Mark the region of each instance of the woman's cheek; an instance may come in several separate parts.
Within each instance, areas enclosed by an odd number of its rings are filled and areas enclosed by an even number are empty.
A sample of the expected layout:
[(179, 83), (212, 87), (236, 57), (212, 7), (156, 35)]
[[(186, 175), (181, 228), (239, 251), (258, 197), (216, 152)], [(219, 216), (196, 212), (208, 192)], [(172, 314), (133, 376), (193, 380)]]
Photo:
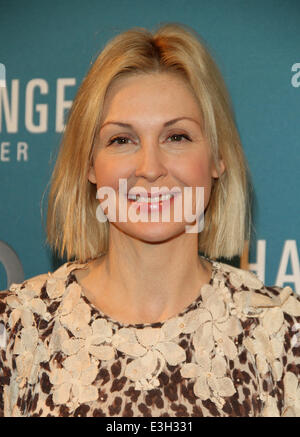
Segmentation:
[(97, 188), (107, 186), (112, 188), (117, 191), (119, 183), (119, 177), (123, 177), (120, 174), (120, 167), (104, 161), (105, 162), (98, 162), (95, 169), (96, 176), (97, 182)]
[(208, 164), (205, 159), (199, 160), (194, 159), (189, 161), (185, 166), (183, 162), (183, 164), (180, 168), (180, 170), (177, 174), (177, 178), (187, 187), (196, 187), (193, 190), (193, 202), (195, 206), (196, 202), (196, 198), (199, 199), (199, 196), (204, 196), (203, 205), (204, 209), (205, 209), (209, 201), (211, 190), (211, 186), (212, 182)]

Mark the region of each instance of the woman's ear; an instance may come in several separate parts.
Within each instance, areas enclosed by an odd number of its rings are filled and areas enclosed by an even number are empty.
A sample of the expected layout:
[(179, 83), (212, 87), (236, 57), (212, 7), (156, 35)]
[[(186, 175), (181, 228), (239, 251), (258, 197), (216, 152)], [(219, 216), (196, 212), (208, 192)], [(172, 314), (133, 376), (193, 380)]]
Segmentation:
[(88, 179), (91, 183), (96, 184), (96, 178), (94, 169), (93, 165), (90, 165), (89, 171), (88, 174)]
[(219, 170), (220, 174), (219, 175), (216, 169), (216, 167), (217, 166), (213, 165), (212, 172), (212, 177), (217, 179), (220, 176), (224, 173), (225, 169), (225, 165), (223, 160), (221, 159), (220, 158), (218, 162), (219, 164)]

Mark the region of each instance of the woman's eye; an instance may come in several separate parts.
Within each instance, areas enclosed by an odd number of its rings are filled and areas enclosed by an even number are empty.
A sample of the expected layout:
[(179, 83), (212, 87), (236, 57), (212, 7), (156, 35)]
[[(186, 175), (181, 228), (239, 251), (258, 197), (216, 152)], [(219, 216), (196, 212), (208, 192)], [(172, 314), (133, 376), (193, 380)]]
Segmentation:
[(121, 145), (122, 144), (128, 144), (122, 140), (125, 140), (126, 141), (130, 139), (126, 137), (116, 137), (112, 139), (111, 139), (109, 143), (109, 145), (116, 143)]
[(175, 141), (171, 141), (174, 142), (181, 142), (182, 138), (186, 138), (185, 139), (190, 141), (190, 139), (188, 135), (184, 134), (175, 134), (173, 135), (172, 135), (168, 138), (175, 138)]

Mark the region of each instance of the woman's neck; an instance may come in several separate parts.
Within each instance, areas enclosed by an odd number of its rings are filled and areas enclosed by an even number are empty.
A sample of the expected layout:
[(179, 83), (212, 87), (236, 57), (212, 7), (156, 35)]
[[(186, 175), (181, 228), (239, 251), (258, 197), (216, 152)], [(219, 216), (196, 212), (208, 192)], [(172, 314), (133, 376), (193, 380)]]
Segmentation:
[(126, 246), (123, 241), (112, 240), (108, 253), (90, 263), (87, 271), (79, 271), (76, 275), (80, 283), (84, 288), (88, 299), (104, 313), (124, 323), (151, 323), (164, 320), (177, 314), (195, 300), (199, 294), (201, 286), (209, 282), (213, 266), (206, 260), (198, 256), (197, 242), (191, 238), (182, 238), (180, 242), (178, 238), (166, 243), (152, 245), (138, 241), (132, 242)]

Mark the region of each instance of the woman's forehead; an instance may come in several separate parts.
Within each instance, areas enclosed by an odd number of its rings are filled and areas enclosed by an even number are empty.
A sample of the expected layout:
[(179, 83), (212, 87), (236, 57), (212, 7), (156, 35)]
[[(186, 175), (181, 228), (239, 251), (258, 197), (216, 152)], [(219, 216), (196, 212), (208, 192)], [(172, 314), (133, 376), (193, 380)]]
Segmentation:
[(159, 73), (154, 73), (126, 74), (116, 78), (109, 85), (106, 92), (104, 102), (112, 99), (118, 95), (118, 97), (126, 96), (129, 94), (134, 98), (139, 98), (140, 94), (142, 93), (151, 95), (157, 91), (159, 96), (164, 91), (172, 94), (175, 87), (178, 95), (178, 89), (182, 93), (191, 92), (192, 91), (189, 83), (180, 76), (172, 73), (163, 72)]
[(200, 114), (200, 109), (198, 100), (182, 78), (173, 74), (165, 73), (157, 73), (151, 74), (147, 74), (131, 75), (119, 78), (115, 80), (108, 89), (105, 97), (101, 124), (106, 122), (109, 115), (112, 114), (115, 116), (127, 117), (134, 114), (134, 117), (139, 117), (139, 110), (143, 111), (140, 115), (162, 112), (166, 112), (166, 118), (170, 117), (174, 118), (182, 116), (195, 116), (196, 111), (199, 118)]

